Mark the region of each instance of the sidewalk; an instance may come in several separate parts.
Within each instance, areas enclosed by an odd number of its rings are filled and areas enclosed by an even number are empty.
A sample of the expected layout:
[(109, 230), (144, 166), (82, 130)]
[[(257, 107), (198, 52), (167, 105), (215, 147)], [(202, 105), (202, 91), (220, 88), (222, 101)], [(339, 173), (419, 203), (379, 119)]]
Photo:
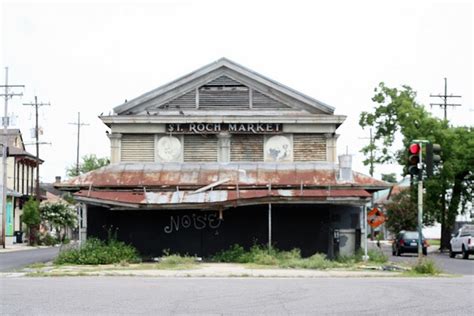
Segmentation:
[(242, 264), (222, 263), (203, 263), (194, 267), (186, 269), (159, 269), (151, 266), (147, 268), (132, 265), (125, 267), (116, 265), (100, 266), (46, 266), (35, 268), (27, 268), (20, 272), (6, 273), (0, 274), (0, 277), (43, 276), (127, 276), (177, 278), (195, 277), (200, 278), (224, 278), (235, 277), (240, 278), (244, 277), (257, 278), (322, 278), (329, 277), (333, 278), (360, 277), (398, 277), (403, 274), (403, 270), (393, 271), (386, 271), (372, 267), (352, 269), (328, 269), (324, 270), (280, 268), (272, 267), (261, 267), (257, 268), (248, 266)]
[(27, 243), (22, 243), (20, 244), (16, 243), (11, 245), (6, 245), (6, 248), (2, 248), (0, 245), (0, 254), (2, 253), (6, 253), (20, 251), (27, 251), (31, 250), (48, 248), (55, 247), (53, 246), (28, 246)]

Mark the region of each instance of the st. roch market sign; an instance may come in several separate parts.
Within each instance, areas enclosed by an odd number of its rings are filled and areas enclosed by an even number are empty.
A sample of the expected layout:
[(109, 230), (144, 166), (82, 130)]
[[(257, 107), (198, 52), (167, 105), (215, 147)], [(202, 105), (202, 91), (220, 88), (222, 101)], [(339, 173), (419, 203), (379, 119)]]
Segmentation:
[(282, 132), (282, 124), (276, 123), (191, 123), (187, 124), (166, 124), (166, 129), (168, 133), (201, 134), (205, 133), (210, 134), (218, 133), (222, 132), (237, 133), (256, 134), (265, 133), (278, 133)]

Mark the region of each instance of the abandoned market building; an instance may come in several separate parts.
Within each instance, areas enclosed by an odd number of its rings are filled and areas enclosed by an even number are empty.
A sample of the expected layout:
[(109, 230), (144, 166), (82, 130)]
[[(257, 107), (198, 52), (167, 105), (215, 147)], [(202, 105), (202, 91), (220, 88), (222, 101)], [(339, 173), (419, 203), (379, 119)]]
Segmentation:
[(135, 246), (144, 255), (162, 255), (162, 249), (206, 257), (235, 244), (249, 247), (255, 244), (270, 244), (280, 249), (300, 248), (304, 257), (319, 252), (334, 256), (335, 235), (339, 234), (340, 250), (345, 253), (351, 253), (360, 246), (360, 231), (364, 207), (373, 192), (387, 188), (386, 183), (353, 171), (350, 164), (350, 155), (343, 155), (338, 165), (336, 156), (337, 128), (345, 121), (345, 116), (334, 114), (334, 108), (263, 76), (227, 59), (223, 58), (191, 73), (114, 108), (114, 114), (99, 117), (110, 128), (111, 158), (110, 165), (66, 181), (59, 185), (62, 190), (74, 191), (75, 196), (82, 206), (81, 235), (83, 239), (89, 236), (106, 238), (108, 230), (113, 229), (119, 239)]

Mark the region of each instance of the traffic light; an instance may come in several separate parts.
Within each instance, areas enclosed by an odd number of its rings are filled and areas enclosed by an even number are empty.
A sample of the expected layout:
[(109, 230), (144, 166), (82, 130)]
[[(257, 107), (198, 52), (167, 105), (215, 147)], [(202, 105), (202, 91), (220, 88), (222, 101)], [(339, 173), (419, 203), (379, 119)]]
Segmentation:
[(426, 148), (426, 167), (427, 177), (432, 177), (433, 173), (434, 165), (439, 163), (441, 160), (440, 154), (441, 150), (441, 146), (438, 144), (427, 143)]
[(421, 174), (421, 169), (418, 167), (420, 162), (420, 156), (421, 148), (420, 144), (416, 143), (412, 143), (409, 145), (408, 152), (408, 172), (413, 176), (420, 176)]

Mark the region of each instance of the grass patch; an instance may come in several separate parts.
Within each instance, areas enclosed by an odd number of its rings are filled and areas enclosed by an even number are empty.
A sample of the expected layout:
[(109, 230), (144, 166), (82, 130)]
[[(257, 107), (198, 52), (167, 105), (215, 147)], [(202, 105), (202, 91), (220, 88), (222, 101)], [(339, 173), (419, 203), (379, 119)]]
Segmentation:
[(440, 240), (438, 239), (429, 239), (428, 242), (429, 245), (434, 246), (440, 246)]
[(196, 257), (192, 256), (184, 255), (184, 256), (176, 254), (168, 254), (163, 257), (161, 257), (159, 262), (153, 266), (155, 267), (153, 268), (160, 269), (183, 270), (195, 268), (197, 265), (196, 261)]
[(41, 269), (45, 267), (46, 267), (46, 263), (40, 262), (36, 262), (38, 263), (33, 263), (26, 266), (26, 268), (33, 269)]

